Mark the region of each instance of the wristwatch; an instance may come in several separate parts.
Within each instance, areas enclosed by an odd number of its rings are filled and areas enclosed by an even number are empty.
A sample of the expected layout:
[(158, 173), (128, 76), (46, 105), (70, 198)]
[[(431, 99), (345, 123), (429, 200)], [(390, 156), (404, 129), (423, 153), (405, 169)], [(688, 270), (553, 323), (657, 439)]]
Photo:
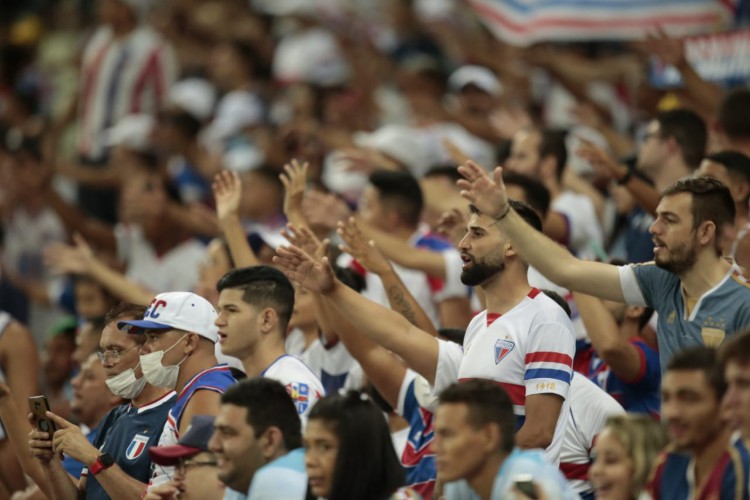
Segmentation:
[(94, 462), (89, 468), (89, 473), (94, 476), (113, 465), (115, 461), (113, 457), (109, 454), (105, 452), (98, 456)]

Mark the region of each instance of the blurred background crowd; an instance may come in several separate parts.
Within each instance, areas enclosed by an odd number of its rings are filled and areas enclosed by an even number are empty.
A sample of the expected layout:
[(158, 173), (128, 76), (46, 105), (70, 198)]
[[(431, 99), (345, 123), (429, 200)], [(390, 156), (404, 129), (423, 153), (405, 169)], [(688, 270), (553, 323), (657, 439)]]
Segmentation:
[[(735, 227), (726, 233), (726, 252), (742, 266), (750, 264), (750, 88), (750, 35), (746, 30), (749, 1), (662, 2), (630, 22), (635, 6), (607, 25), (585, 27), (586, 2), (566, 13), (538, 12), (520, 28), (510, 18), (524, 14), (523, 2), (435, 0), (4, 0), (0, 6), (0, 308), (28, 328), (40, 357), (16, 358), (0, 347), (0, 364), (22, 393), (42, 389), (57, 413), (71, 419), (72, 377), (97, 345), (105, 313), (118, 301), (147, 305), (157, 292), (190, 290), (217, 304), (216, 282), (238, 259), (225, 228), (237, 216), (257, 262), (269, 264), (294, 206), (319, 238), (338, 240), (336, 225), (356, 213), (363, 232), (402, 271), (402, 278), (436, 328), (463, 329), (482, 307), (481, 298), (459, 283), (460, 264), (445, 256), (445, 267), (404, 251), (398, 244), (441, 252), (452, 249), (464, 231), (469, 208), (456, 187), (456, 166), (470, 159), (487, 169), (503, 164), (508, 186), (518, 185), (544, 221), (544, 232), (579, 257), (626, 264), (653, 260), (652, 224), (661, 189), (695, 172), (717, 178), (729, 186), (737, 208)], [(351, 384), (355, 361), (326, 358), (331, 342), (320, 336), (310, 292), (299, 287), (286, 350), (314, 365), (327, 391)], [(635, 318), (635, 334), (655, 350), (656, 316), (613, 306), (608, 309), (620, 326)], [(585, 320), (571, 293), (538, 277), (535, 286), (556, 290), (570, 306), (580, 353), (591, 347)], [(353, 270), (369, 298), (386, 299), (344, 255), (338, 263)], [(554, 21), (557, 14), (579, 19), (582, 27)], [(674, 9), (684, 9), (686, 21), (675, 20)], [(642, 413), (658, 413), (658, 401)]]

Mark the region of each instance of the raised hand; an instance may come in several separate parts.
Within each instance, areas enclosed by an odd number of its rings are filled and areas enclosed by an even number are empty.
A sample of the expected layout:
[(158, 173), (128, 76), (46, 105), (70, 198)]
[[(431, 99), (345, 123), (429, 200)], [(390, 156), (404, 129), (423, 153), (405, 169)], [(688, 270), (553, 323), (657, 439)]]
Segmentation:
[(684, 41), (679, 38), (671, 38), (663, 29), (659, 28), (655, 33), (649, 34), (645, 40), (633, 43), (634, 47), (646, 55), (653, 55), (660, 59), (665, 65), (679, 66), (685, 62), (685, 56)]
[(300, 164), (295, 158), (289, 163), (284, 166), (284, 172), (279, 177), (285, 189), (283, 209), (288, 219), (292, 219), (293, 215), (301, 215), (302, 203), (306, 189), (308, 166), (307, 162)]
[(358, 227), (355, 219), (352, 217), (346, 222), (339, 222), (337, 232), (338, 234), (346, 244), (338, 246), (342, 251), (350, 254), (360, 264), (368, 271), (380, 276), (393, 270), (392, 266), (382, 253), (377, 248), (372, 240), (366, 241)]
[(212, 187), (216, 204), (216, 213), (220, 221), (224, 221), (229, 217), (237, 215), (239, 210), (242, 188), (240, 177), (236, 172), (223, 170), (214, 177), (214, 181)]
[(525, 110), (518, 108), (502, 108), (493, 112), (490, 116), (490, 124), (497, 135), (501, 138), (507, 140), (511, 140), (518, 131), (524, 128), (532, 125), (532, 121), (529, 115)]
[(576, 152), (576, 154), (590, 162), (592, 166), (598, 174), (606, 178), (618, 180), (624, 177), (627, 173), (627, 168), (614, 161), (606, 151), (598, 146), (582, 137), (579, 137), (580, 145)]
[(351, 211), (344, 201), (333, 194), (328, 194), (317, 191), (308, 191), (305, 195), (302, 204), (303, 213), (305, 218), (311, 226), (320, 226), (330, 230), (335, 229), (338, 222), (345, 219), (351, 215)]
[(87, 274), (96, 258), (93, 251), (80, 233), (75, 233), (73, 236), (75, 247), (58, 242), (54, 242), (47, 247), (44, 252), (45, 261), (50, 265), (54, 272), (58, 274)]
[(313, 232), (308, 228), (304, 226), (297, 226), (290, 223), (281, 233), (292, 245), (303, 250), (304, 252), (313, 257), (314, 260), (319, 261), (325, 256), (327, 249), (327, 244), (328, 240), (321, 242)]
[(316, 262), (312, 257), (299, 248), (294, 246), (283, 246), (276, 249), (277, 254), (273, 259), (273, 263), (293, 281), (313, 292), (324, 294), (329, 293), (334, 290), (335, 280), (333, 271), (326, 257)]
[(493, 173), (493, 178), (489, 177), (483, 169), (473, 161), (469, 161), (458, 167), (459, 173), (465, 178), (457, 180), (457, 186), (461, 189), (460, 194), (465, 198), (481, 213), (495, 219), (499, 219), (505, 216), (510, 208), (506, 191), (502, 178), (502, 167), (496, 167)]

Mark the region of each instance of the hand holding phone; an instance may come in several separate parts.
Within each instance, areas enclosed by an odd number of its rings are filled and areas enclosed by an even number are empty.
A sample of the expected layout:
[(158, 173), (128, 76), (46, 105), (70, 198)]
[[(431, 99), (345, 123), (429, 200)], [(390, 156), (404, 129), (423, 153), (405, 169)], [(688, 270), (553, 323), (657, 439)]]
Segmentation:
[(57, 428), (54, 422), (46, 416), (46, 412), (51, 410), (50, 409), (46, 396), (42, 395), (34, 396), (28, 398), (29, 407), (32, 414), (33, 414), (37, 430), (48, 433), (51, 439), (53, 433), (57, 430)]

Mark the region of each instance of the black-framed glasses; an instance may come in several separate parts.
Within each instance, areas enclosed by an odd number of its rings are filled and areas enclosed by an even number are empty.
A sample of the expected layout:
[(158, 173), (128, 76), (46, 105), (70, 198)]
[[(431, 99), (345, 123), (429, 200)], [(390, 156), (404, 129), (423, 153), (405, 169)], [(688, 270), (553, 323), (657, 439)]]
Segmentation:
[(119, 362), (120, 358), (126, 353), (132, 350), (132, 349), (140, 347), (138, 344), (135, 345), (123, 350), (97, 350), (96, 354), (101, 363), (107, 361), (115, 363)]
[(217, 460), (213, 459), (213, 460), (208, 459), (198, 460), (190, 458), (186, 459), (180, 459), (175, 467), (175, 470), (183, 475), (188, 469), (195, 467), (204, 466), (217, 466), (218, 464)]

